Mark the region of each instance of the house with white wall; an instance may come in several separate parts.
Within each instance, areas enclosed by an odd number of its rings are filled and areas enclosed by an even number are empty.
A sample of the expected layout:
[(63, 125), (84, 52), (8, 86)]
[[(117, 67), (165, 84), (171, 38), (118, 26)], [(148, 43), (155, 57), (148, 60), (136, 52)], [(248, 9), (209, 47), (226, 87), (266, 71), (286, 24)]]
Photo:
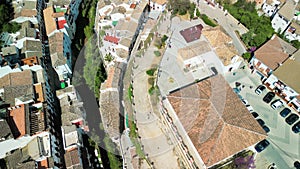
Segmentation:
[(256, 72), (260, 75), (262, 80), (264, 80), (271, 75), (273, 71), (274, 71), (297, 50), (293, 46), (283, 40), (276, 35), (272, 35), (274, 36), (257, 50), (254, 53), (254, 55), (250, 61), (250, 63), (253, 67)]
[(157, 10), (163, 12), (165, 9), (167, 4), (167, 0), (151, 0), (150, 2), (150, 6), (151, 10)]
[(287, 102), (290, 104), (288, 105), (292, 107), (295, 109), (299, 112), (300, 112), (300, 81), (300, 69), (299, 71), (300, 63), (300, 50), (296, 52), (289, 58), (277, 69), (269, 77), (265, 82), (266, 85), (273, 90), (282, 98)]
[(293, 19), (294, 13), (297, 3), (292, 0), (287, 0), (274, 16), (272, 19), (271, 23), (274, 30), (279, 33), (283, 33), (288, 27)]

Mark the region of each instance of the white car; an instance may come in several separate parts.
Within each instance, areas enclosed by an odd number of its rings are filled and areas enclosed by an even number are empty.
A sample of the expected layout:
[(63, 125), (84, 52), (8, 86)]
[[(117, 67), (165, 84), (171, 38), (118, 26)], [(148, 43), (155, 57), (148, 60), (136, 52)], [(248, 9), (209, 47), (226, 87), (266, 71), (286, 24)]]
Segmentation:
[(250, 105), (246, 105), (246, 109), (247, 108), (249, 112), (253, 112), (254, 110), (252, 106)]
[(271, 107), (276, 110), (277, 109), (281, 108), (283, 106), (283, 102), (280, 100), (278, 99), (276, 100), (271, 103)]
[(266, 87), (262, 85), (260, 85), (255, 89), (255, 93), (259, 95), (266, 89)]

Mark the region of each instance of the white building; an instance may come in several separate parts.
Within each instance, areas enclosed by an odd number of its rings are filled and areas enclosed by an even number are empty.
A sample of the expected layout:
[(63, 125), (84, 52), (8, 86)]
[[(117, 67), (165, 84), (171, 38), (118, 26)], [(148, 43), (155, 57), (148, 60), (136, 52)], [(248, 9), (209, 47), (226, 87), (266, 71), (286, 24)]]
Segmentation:
[(299, 80), (300, 73), (299, 69), (300, 65), (300, 53), (299, 49), (296, 53), (287, 60), (276, 70), (274, 72), (265, 82), (267, 86), (268, 86), (272, 89), (281, 97), (291, 106), (300, 113), (300, 99), (299, 95), (300, 91), (300, 85), (299, 87), (300, 79)]
[(280, 1), (276, 0), (272, 1), (272, 3), (268, 3), (268, 2), (267, 0), (264, 4), (263, 2), (262, 8), (261, 8), (264, 13), (268, 16), (271, 17), (276, 13), (277, 9), (280, 4)]
[(292, 0), (287, 0), (286, 2), (278, 11), (274, 16), (271, 22), (272, 24), (272, 26), (276, 32), (281, 33), (282, 33), (287, 29), (291, 22), (293, 18), (295, 9), (297, 4)]
[(167, 2), (167, 0), (151, 0), (150, 3), (151, 10), (158, 10), (162, 12), (165, 10)]

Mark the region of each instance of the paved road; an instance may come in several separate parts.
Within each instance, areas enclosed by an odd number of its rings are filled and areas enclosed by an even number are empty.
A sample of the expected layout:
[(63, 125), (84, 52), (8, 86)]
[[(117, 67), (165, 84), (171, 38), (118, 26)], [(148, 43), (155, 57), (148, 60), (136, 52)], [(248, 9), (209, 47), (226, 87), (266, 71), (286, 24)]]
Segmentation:
[[(225, 14), (223, 10), (217, 7), (213, 7), (210, 5), (209, 5), (204, 1), (200, 1), (198, 8), (199, 8), (200, 13), (205, 14), (209, 17), (213, 19), (215, 18), (218, 22), (218, 24), (222, 26), (228, 34), (233, 40), (233, 43), (235, 47), (236, 47), (240, 55), (245, 52), (246, 52), (246, 50), (244, 46), (237, 36), (235, 32), (236, 31), (237, 31), (241, 34), (243, 34), (247, 32), (249, 30), (242, 25), (240, 23), (239, 25), (237, 20), (229, 14), (228, 13), (225, 17)], [(197, 4), (197, 1), (195, 0), (191, 0)]]
[[(149, 87), (148, 80), (149, 76), (146, 74), (146, 70), (150, 69), (152, 63), (155, 58), (154, 51), (158, 49), (152, 44), (145, 53), (144, 56), (135, 58), (135, 62), (133, 72), (134, 75), (133, 80), (133, 87), (134, 101), (135, 105), (134, 108), (136, 112), (136, 119), (137, 123), (138, 133), (141, 138), (141, 142), (143, 146), (145, 152), (148, 156), (151, 162), (153, 162), (155, 168), (166, 168), (167, 165), (169, 169), (175, 169), (179, 168), (177, 157), (173, 151), (173, 145), (167, 137), (163, 132), (161, 128), (162, 125), (160, 119), (156, 115), (150, 102), (148, 92)], [(162, 34), (166, 33), (166, 27), (170, 24), (168, 20), (163, 22), (159, 28), (158, 32)]]
[[(258, 113), (260, 118), (265, 121), (266, 125), (270, 128), (270, 132), (268, 134), (268, 139), (272, 145), (262, 152), (261, 155), (269, 161), (269, 163), (275, 163), (279, 169), (284, 169), (293, 168), (293, 163), (296, 159), (300, 159), (300, 146), (299, 144), (300, 140), (300, 136), (296, 134), (291, 131), (291, 126), (285, 123), (285, 119), (280, 116), (279, 113), (283, 108), (277, 110), (273, 110), (270, 105), (261, 100), (268, 91), (269, 90), (265, 90), (262, 94), (258, 96), (254, 91), (255, 89), (261, 82), (257, 74), (251, 74), (247, 66), (245, 70), (237, 70), (235, 75), (232, 73), (226, 73), (225, 77), (232, 87), (234, 86), (236, 81), (240, 82), (245, 86), (240, 93), (242, 97), (248, 100), (249, 104), (253, 107), (254, 111)], [(277, 95), (274, 100), (278, 99)], [(252, 90), (249, 86), (253, 86)], [(288, 107), (287, 105), (284, 106)]]

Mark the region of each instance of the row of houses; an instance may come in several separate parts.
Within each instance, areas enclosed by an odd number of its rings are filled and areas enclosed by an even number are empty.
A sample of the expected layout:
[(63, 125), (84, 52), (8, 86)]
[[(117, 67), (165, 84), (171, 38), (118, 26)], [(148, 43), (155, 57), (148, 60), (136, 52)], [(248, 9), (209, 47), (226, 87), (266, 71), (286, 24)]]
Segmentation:
[(293, 107), (296, 111), (300, 112), (300, 99), (299, 92), (300, 94), (299, 81), (300, 71), (298, 70), (300, 53), (299, 51), (288, 43), (281, 39), (276, 35), (275, 35), (257, 50), (254, 53), (254, 55), (250, 62), (252, 66), (254, 71), (260, 76), (262, 81), (266, 86), (275, 91), (275, 93), (288, 103), (289, 106)]
[[(42, 49), (37, 22), (37, 0), (16, 0), (12, 2), (15, 11), (15, 15), (13, 21), (22, 24), (21, 29), (15, 34), (3, 34), (2, 39), (6, 39), (5, 46), (1, 49), (0, 66), (0, 125), (3, 129), (0, 134), (1, 135), (0, 142), (0, 165), (9, 168), (51, 168), (55, 166), (52, 156), (49, 129), (49, 113), (47, 109), (45, 86), (46, 79), (43, 69), (41, 65)], [(84, 109), (79, 97), (74, 87), (70, 83), (70, 79), (72, 75), (72, 61), (71, 42), (74, 37), (76, 30), (76, 21), (79, 11), (80, 0), (53, 1), (49, 0), (46, 8), (43, 10), (46, 32), (49, 39), (49, 46), (52, 64), (50, 63), (54, 69), (53, 78), (56, 82), (56, 92), (61, 110), (62, 122), (61, 128), (62, 132), (64, 158), (66, 168), (87, 168), (91, 167), (91, 158), (85, 145), (83, 139), (88, 129), (83, 118)]]
[(270, 17), (273, 29), (277, 32), (284, 35), (287, 39), (291, 40), (300, 40), (300, 32), (299, 34), (300, 29), (299, 22), (300, 24), (299, 16), (300, 6), (297, 0), (264, 0), (266, 1), (262, 2), (259, 6), (265, 15)]

